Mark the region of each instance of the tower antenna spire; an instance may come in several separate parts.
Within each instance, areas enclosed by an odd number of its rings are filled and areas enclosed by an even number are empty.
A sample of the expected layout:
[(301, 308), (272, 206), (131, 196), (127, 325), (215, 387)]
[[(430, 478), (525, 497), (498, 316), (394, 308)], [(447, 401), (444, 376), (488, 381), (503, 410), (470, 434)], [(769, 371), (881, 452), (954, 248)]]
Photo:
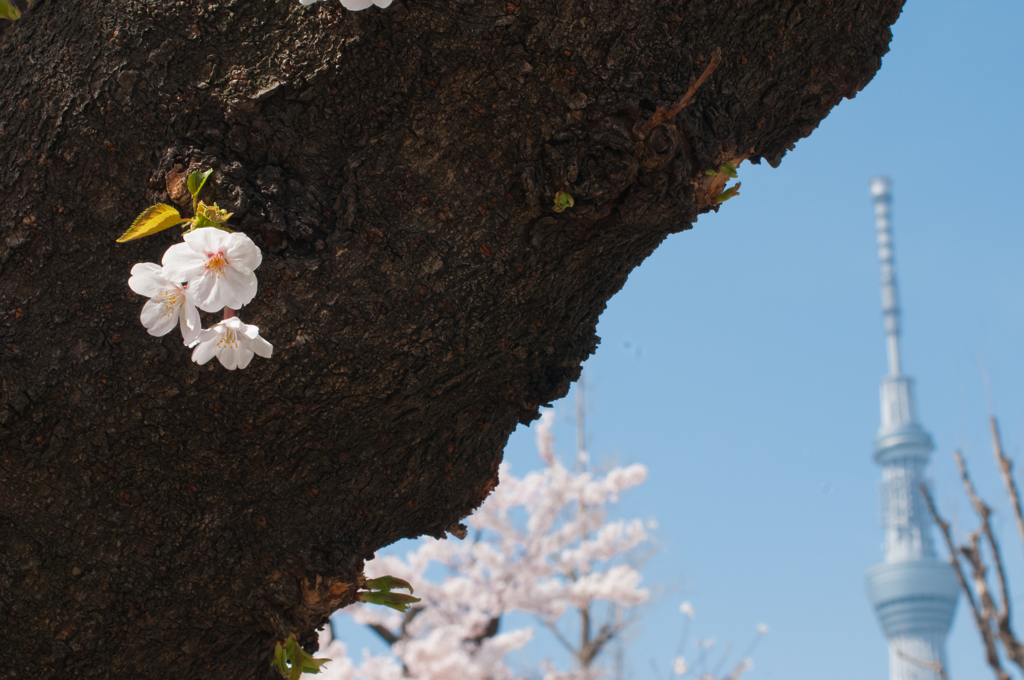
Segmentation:
[(891, 376), (901, 375), (899, 339), (900, 329), (900, 312), (894, 266), (893, 242), (890, 221), (891, 197), (890, 189), (891, 183), (887, 177), (875, 177), (870, 181), (871, 192), (874, 198), (878, 253), (881, 271), (881, 292), (889, 370)]
[(882, 468), (882, 512), (886, 537), (884, 562), (868, 571), (868, 592), (889, 642), (890, 654), (890, 680), (944, 680), (945, 638), (953, 618), (959, 587), (950, 565), (936, 558), (931, 536), (932, 526), (920, 490), (928, 457), (933, 445), (930, 437), (917, 421), (912, 380), (900, 372), (899, 317), (890, 220), (890, 180), (877, 176), (869, 182), (874, 201), (889, 374), (881, 382), (881, 425), (874, 442), (875, 460)]

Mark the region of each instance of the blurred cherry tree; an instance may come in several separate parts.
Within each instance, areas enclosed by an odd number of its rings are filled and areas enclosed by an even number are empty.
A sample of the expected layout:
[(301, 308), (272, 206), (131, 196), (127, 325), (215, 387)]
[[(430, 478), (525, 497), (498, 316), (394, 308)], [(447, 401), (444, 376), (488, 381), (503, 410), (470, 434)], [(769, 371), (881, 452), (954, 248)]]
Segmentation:
[[(463, 541), (424, 539), (406, 556), (383, 555), (365, 565), (367, 579), (389, 574), (409, 581), (422, 601), (404, 614), (373, 605), (355, 605), (343, 611), (355, 621), (368, 627), (390, 646), (390, 655), (376, 656), (365, 650), (361, 659), (353, 659), (342, 641), (333, 638), (330, 625), (321, 631), (319, 656), (331, 658), (318, 676), (327, 680), (514, 680), (527, 677), (548, 680), (594, 680), (614, 674), (601, 655), (618, 642), (635, 619), (636, 608), (649, 599), (637, 567), (650, 547), (649, 526), (639, 519), (610, 521), (608, 514), (623, 492), (644, 482), (648, 470), (640, 464), (614, 468), (602, 473), (593, 471), (587, 454), (581, 389), (577, 409), (577, 448), (572, 470), (556, 454), (552, 432), (555, 411), (545, 411), (536, 427), (538, 453), (544, 467), (519, 478), (503, 464), (498, 487), (471, 518)], [(533, 626), (502, 630), (502, 624), (513, 611), (528, 614), (537, 622), (540, 635), (549, 635), (568, 651), (572, 662), (565, 669), (545, 660), (539, 667), (516, 671), (509, 664), (506, 655), (527, 645), (534, 636)], [(673, 675), (695, 677), (681, 656), (673, 664)], [(712, 647), (700, 641), (697, 669)], [(746, 657), (728, 678), (736, 678), (751, 664)], [(693, 618), (688, 602), (682, 613)]]

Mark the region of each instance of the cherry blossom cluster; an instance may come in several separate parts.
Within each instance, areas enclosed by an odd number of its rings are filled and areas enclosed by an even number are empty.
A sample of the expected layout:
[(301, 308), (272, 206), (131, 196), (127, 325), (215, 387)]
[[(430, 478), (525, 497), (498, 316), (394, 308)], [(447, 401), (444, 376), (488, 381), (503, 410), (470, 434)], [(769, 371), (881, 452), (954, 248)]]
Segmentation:
[[(262, 253), (249, 237), (239, 232), (228, 232), (219, 227), (194, 228), (183, 235), (184, 242), (173, 245), (163, 255), (162, 264), (140, 263), (133, 266), (128, 284), (135, 293), (150, 298), (143, 308), (140, 318), (150, 335), (164, 336), (178, 325), (186, 346), (195, 348), (191, 359), (202, 366), (216, 356), (227, 370), (247, 368), (255, 353), (269, 359), (274, 347), (260, 336), (258, 327), (244, 323), (234, 315), (235, 311), (251, 301), (257, 292), (257, 280), (254, 271), (262, 262)], [(224, 312), (224, 319), (206, 329), (202, 328), (198, 310), (209, 312)]]
[[(392, 655), (373, 655), (364, 649), (361, 660), (351, 657), (345, 644), (334, 637), (331, 625), (320, 631), (320, 658), (330, 658), (317, 677), (326, 680), (508, 680), (598, 680), (609, 676), (607, 669), (593, 662), (603, 643), (623, 633), (622, 622), (629, 619), (630, 610), (648, 599), (648, 591), (640, 587), (640, 575), (634, 566), (637, 549), (645, 547), (653, 521), (610, 521), (607, 514), (622, 492), (643, 483), (647, 471), (641, 464), (614, 468), (601, 475), (588, 471), (586, 451), (577, 451), (575, 470), (566, 469), (556, 454), (551, 430), (555, 414), (548, 410), (537, 425), (537, 447), (544, 467), (519, 479), (503, 465), (498, 488), (468, 521), (470, 537), (463, 541), (426, 539), (404, 557), (385, 555), (365, 564), (365, 575), (392, 574), (415, 583), (422, 602), (403, 613), (358, 604), (343, 610), (350, 620), (370, 627), (391, 646)], [(736, 680), (753, 666), (748, 656), (768, 628), (761, 624), (756, 638), (727, 676), (708, 670), (717, 666), (709, 656), (715, 651), (715, 640), (687, 637), (695, 608), (687, 601), (679, 607), (685, 619), (680, 651), (687, 650), (689, 642), (696, 648), (692, 666), (682, 655), (673, 658), (668, 676), (686, 680)], [(505, 656), (547, 632), (569, 647), (582, 633), (571, 619), (586, 610), (593, 633), (587, 646), (570, 650), (576, 662), (566, 670), (544, 660), (535, 669), (512, 670)], [(529, 626), (506, 630), (511, 612), (531, 614), (541, 625), (539, 635)], [(430, 577), (439, 572), (447, 575), (441, 581)], [(343, 617), (334, 623), (344, 630)]]
[[(341, 0), (342, 6), (351, 11), (358, 11), (363, 10), (375, 5), (381, 8), (386, 8), (391, 4), (392, 0)], [(300, 0), (301, 5), (311, 5), (319, 0)]]
[[(404, 614), (359, 604), (343, 610), (356, 622), (390, 632), (393, 656), (365, 655), (358, 667), (347, 657), (345, 647), (324, 630), (319, 654), (334, 660), (322, 666), (320, 676), (332, 680), (396, 680), (410, 677), (419, 680), (514, 680), (521, 677), (504, 662), (507, 654), (528, 644), (535, 632), (529, 627), (497, 632), (504, 615), (517, 610), (534, 616), (546, 632), (576, 638), (566, 631), (579, 626), (578, 613), (586, 609), (596, 632), (606, 607), (620, 612), (644, 603), (649, 595), (631, 558), (637, 547), (649, 541), (644, 521), (610, 521), (607, 514), (622, 492), (643, 482), (647, 471), (641, 464), (615, 468), (602, 475), (587, 471), (584, 464), (574, 471), (567, 469), (555, 454), (551, 434), (554, 412), (545, 412), (537, 428), (542, 468), (518, 479), (505, 464), (500, 471), (500, 485), (468, 522), (470, 537), (464, 541), (423, 539), (418, 548), (404, 557), (384, 555), (366, 564), (365, 575), (392, 574), (414, 583), (423, 603)], [(565, 671), (548, 664), (536, 669), (545, 680), (591, 680), (602, 676), (602, 669), (588, 663)], [(442, 582), (429, 578), (439, 566), (449, 575)], [(613, 627), (624, 618), (611, 615), (606, 624)]]

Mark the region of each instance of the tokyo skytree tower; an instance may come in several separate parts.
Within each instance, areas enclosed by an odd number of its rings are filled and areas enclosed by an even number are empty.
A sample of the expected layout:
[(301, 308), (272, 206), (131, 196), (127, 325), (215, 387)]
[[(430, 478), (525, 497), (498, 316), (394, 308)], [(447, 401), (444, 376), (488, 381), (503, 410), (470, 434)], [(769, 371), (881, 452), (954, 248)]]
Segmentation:
[(885, 537), (885, 561), (867, 572), (868, 593), (888, 641), (890, 656), (890, 680), (941, 680), (946, 667), (944, 646), (954, 613), (959, 590), (951, 565), (936, 558), (932, 537), (932, 522), (919, 486), (924, 482), (924, 469), (933, 446), (931, 437), (917, 422), (912, 380), (901, 372), (899, 337), (899, 310), (893, 259), (893, 245), (890, 224), (890, 183), (887, 178), (875, 177), (870, 184), (874, 201), (889, 374), (881, 381), (881, 426), (874, 440), (874, 459), (882, 468), (881, 500)]

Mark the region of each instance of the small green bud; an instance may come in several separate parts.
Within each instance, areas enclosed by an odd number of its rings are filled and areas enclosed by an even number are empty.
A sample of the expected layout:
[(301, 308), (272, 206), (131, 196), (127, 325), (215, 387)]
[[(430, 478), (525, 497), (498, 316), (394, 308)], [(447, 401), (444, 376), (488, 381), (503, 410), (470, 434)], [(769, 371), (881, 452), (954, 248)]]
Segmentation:
[(554, 205), (552, 209), (556, 212), (560, 213), (566, 209), (574, 206), (574, 200), (572, 196), (565, 192), (560, 191), (556, 193), (555, 198)]
[(0, 0), (0, 19), (7, 19), (14, 21), (21, 17), (21, 12), (7, 0)]

